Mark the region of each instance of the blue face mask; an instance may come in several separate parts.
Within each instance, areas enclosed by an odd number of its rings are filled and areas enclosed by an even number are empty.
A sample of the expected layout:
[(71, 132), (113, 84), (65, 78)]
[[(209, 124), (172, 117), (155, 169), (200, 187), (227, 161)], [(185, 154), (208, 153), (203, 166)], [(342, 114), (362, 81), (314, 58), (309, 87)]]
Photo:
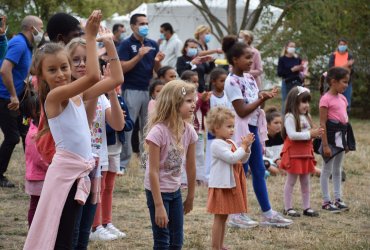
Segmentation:
[(196, 56), (198, 52), (197, 48), (188, 48), (187, 52), (187, 56), (190, 57), (195, 57)]
[(166, 38), (164, 34), (162, 32), (160, 35), (160, 39), (162, 40), (166, 40)]
[(338, 51), (341, 52), (345, 52), (347, 49), (347, 45), (339, 45), (338, 47)]
[(143, 26), (139, 26), (139, 28), (138, 32), (140, 36), (145, 37), (148, 35), (149, 29), (147, 25), (141, 25)]
[(207, 43), (209, 43), (211, 39), (211, 34), (206, 34), (204, 38), (204, 42)]
[(120, 41), (123, 41), (125, 38), (125, 33), (121, 33), (120, 37)]

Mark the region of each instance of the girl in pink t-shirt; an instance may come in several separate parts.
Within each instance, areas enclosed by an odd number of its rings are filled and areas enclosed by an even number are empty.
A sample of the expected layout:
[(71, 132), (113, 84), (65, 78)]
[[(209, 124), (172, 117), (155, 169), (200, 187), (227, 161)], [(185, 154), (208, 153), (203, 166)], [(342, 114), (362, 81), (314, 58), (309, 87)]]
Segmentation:
[[(323, 199), (322, 209), (335, 213), (341, 212), (349, 209), (347, 205), (342, 201), (341, 196), (342, 164), (345, 152), (349, 150), (354, 150), (354, 139), (351, 128), (348, 122), (347, 108), (348, 104), (346, 99), (342, 93), (343, 93), (348, 86), (349, 78), (349, 72), (347, 69), (339, 67), (333, 67), (327, 72), (326, 80), (329, 86), (329, 90), (321, 97), (319, 106), (320, 108), (320, 126), (324, 128), (324, 133), (322, 136), (322, 142), (320, 150), (324, 160), (320, 181)], [(334, 188), (334, 202), (331, 202), (328, 186), (329, 178), (331, 174)], [(352, 143), (350, 138), (353, 138)]]
[[(158, 96), (154, 111), (150, 117), (147, 125), (146, 148), (148, 155), (146, 166), (144, 185), (146, 190), (147, 204), (150, 214), (155, 249), (159, 248), (164, 249), (172, 248), (181, 249), (183, 242), (183, 214), (187, 214), (192, 210), (193, 206), (195, 183), (195, 144), (197, 140), (197, 135), (194, 129), (188, 122), (194, 113), (195, 105), (195, 86), (178, 80), (174, 80), (166, 84)], [(188, 184), (188, 194), (184, 204), (182, 201), (180, 188), (181, 182), (181, 171), (183, 163), (185, 161)]]

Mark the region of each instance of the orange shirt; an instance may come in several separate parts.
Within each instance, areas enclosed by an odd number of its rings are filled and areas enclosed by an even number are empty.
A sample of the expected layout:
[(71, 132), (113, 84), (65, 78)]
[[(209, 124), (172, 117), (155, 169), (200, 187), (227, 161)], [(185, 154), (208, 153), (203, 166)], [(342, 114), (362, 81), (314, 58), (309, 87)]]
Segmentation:
[(337, 51), (333, 54), (335, 54), (335, 59), (334, 66), (337, 67), (341, 67), (345, 66), (348, 62), (348, 52), (346, 52), (343, 54), (342, 54)]

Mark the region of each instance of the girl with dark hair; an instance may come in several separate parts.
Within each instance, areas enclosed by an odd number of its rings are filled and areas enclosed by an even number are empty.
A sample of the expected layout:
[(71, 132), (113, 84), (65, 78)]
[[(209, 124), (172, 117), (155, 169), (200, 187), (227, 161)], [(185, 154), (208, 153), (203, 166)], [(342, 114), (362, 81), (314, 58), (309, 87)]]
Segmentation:
[[(326, 79), (330, 89), (321, 97), (319, 106), (320, 108), (320, 124), (324, 129), (324, 133), (322, 137), (322, 143), (320, 149), (324, 162), (320, 179), (323, 201), (322, 208), (331, 212), (336, 212), (348, 210), (348, 206), (343, 202), (341, 192), (342, 168), (343, 160), (345, 152), (351, 151), (355, 150), (355, 140), (351, 126), (348, 120), (348, 116), (346, 111), (348, 104), (347, 100), (343, 94), (348, 86), (349, 85), (350, 73), (346, 68), (336, 67), (330, 69), (327, 73)], [(334, 187), (334, 203), (331, 202), (328, 186), (328, 183), (331, 173)]]
[[(274, 98), (277, 94), (277, 89), (267, 92), (259, 92), (257, 84), (252, 75), (243, 72), (249, 72), (251, 66), (253, 61), (253, 54), (250, 48), (244, 43), (238, 42), (236, 36), (227, 36), (223, 38), (222, 47), (226, 54), (227, 59), (232, 66), (232, 71), (227, 77), (225, 83), (225, 91), (236, 112), (235, 131), (235, 140), (239, 145), (241, 136), (245, 136), (249, 133), (254, 133), (255, 139), (251, 148), (251, 156), (247, 163), (243, 164), (245, 173), (248, 173), (248, 166), (251, 166), (252, 177), (254, 190), (263, 213), (261, 225), (284, 227), (292, 224), (292, 220), (286, 219), (280, 214), (271, 208), (268, 195), (265, 178), (265, 167), (263, 161), (263, 157), (261, 140), (267, 139), (267, 131), (264, 113), (260, 108), (263, 103), (269, 99)], [(229, 221), (229, 225), (237, 227), (242, 227), (247, 228), (254, 227), (259, 224), (244, 214), (239, 214), (231, 217)], [(259, 131), (265, 131), (259, 135)]]
[(312, 139), (322, 136), (323, 128), (314, 128), (311, 117), (309, 113), (309, 103), (311, 100), (310, 90), (304, 87), (299, 86), (293, 88), (289, 93), (287, 97), (284, 124), (282, 135), (284, 139), (284, 144), (281, 155), (282, 156), (280, 167), (287, 172), (287, 176), (284, 188), (284, 204), (285, 208), (284, 213), (289, 216), (295, 217), (299, 217), (300, 213), (293, 209), (293, 204), (292, 199), (294, 186), (298, 178), (300, 179), (303, 208), (303, 215), (314, 217), (320, 215), (310, 207), (310, 174), (315, 172), (315, 168), (316, 162), (314, 158)]

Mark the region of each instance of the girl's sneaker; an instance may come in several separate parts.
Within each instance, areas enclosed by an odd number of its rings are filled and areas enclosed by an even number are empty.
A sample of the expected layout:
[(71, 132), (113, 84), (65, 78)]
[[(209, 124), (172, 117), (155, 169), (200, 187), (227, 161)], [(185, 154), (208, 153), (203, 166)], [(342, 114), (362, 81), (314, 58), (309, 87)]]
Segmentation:
[(116, 235), (112, 234), (101, 225), (97, 227), (95, 231), (90, 233), (89, 239), (92, 241), (109, 241), (116, 240), (118, 237)]
[(340, 213), (341, 211), (337, 206), (333, 204), (329, 201), (330, 202), (326, 202), (322, 205), (322, 209), (323, 209), (332, 213)]
[(262, 221), (260, 222), (261, 226), (265, 226), (282, 227), (286, 227), (292, 224), (293, 222), (292, 220), (284, 218), (281, 214), (276, 211), (273, 210), (271, 215), (270, 216), (262, 215)]
[(231, 227), (238, 228), (242, 228), (247, 229), (257, 227), (259, 223), (251, 219), (245, 214), (233, 214), (229, 216), (228, 226)]
[(119, 238), (125, 238), (126, 236), (126, 234), (115, 227), (112, 223), (108, 223), (105, 228), (108, 232), (118, 237)]
[(349, 208), (341, 199), (337, 199), (334, 204), (336, 207), (342, 211), (348, 211), (349, 209)]

